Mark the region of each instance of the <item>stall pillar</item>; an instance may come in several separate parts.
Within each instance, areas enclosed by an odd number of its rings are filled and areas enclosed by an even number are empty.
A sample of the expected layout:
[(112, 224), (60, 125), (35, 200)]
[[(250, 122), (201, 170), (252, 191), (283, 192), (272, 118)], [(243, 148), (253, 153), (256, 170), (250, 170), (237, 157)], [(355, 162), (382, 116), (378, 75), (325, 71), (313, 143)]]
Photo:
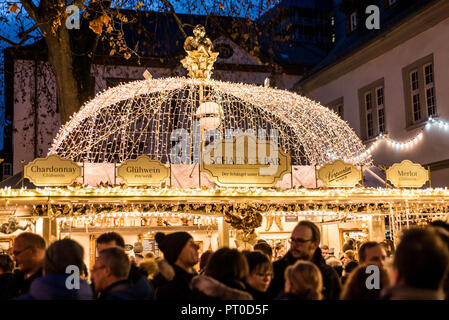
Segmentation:
[(219, 222), (218, 237), (218, 244), (219, 248), (224, 247), (224, 246), (229, 247), (229, 224), (223, 220), (221, 220), (220, 224)]
[(43, 218), (42, 235), (46, 242), (47, 246), (54, 241), (57, 240), (57, 226), (56, 221), (55, 219)]
[(385, 238), (385, 221), (384, 216), (372, 216), (369, 222), (369, 239), (372, 241), (382, 242)]

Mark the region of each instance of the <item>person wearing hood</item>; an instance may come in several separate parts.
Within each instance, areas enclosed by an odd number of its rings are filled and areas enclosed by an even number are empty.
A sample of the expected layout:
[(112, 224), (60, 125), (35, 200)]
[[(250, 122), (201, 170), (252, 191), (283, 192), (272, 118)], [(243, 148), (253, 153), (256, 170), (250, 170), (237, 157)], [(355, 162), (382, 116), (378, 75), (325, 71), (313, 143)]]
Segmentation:
[(174, 270), (174, 276), (172, 280), (168, 281), (164, 284), (164, 281), (155, 289), (155, 300), (191, 300), (191, 294), (190, 283), (193, 277), (197, 275), (196, 271), (193, 267), (198, 263), (199, 259), (198, 247), (194, 242), (192, 236), (186, 232), (175, 232), (167, 235), (160, 232), (155, 235), (155, 239), (166, 260)]
[(77, 278), (69, 279), (69, 277), (73, 277), (76, 273), (67, 273), (67, 266), (75, 266), (80, 273), (83, 267), (84, 249), (76, 241), (69, 239), (57, 240), (49, 246), (45, 254), (43, 265), (43, 276), (34, 280), (31, 284), (29, 292), (25, 295), (18, 298), (18, 300), (93, 300), (93, 293), (89, 284), (84, 280)]
[(249, 268), (245, 256), (237, 250), (224, 247), (211, 254), (203, 275), (195, 276), (191, 282), (191, 287), (193, 291), (192, 296), (194, 300), (253, 300), (253, 297), (246, 290), (245, 281), (249, 273)]
[(323, 281), (323, 300), (338, 300), (340, 294), (341, 288), (340, 280), (335, 270), (330, 266), (326, 264), (319, 247), (320, 239), (320, 229), (312, 222), (304, 220), (298, 223), (292, 232), (290, 240), (290, 250), (279, 260), (273, 263), (274, 276), (269, 290), (271, 298), (275, 298), (280, 293), (284, 290), (285, 281), (284, 274), (288, 266), (292, 265), (298, 260), (304, 260), (312, 262), (317, 266), (321, 273)]

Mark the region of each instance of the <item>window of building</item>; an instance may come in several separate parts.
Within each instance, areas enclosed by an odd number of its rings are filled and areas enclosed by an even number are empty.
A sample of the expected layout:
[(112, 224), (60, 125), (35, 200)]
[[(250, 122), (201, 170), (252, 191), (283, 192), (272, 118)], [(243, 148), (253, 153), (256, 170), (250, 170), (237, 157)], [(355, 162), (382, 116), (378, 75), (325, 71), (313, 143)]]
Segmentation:
[(432, 54), (408, 66), (403, 69), (404, 90), (407, 126), (409, 126), (426, 121), (431, 116), (437, 116), (437, 107), (435, 89), (434, 64)]
[(390, 6), (397, 2), (397, 0), (388, 0), (389, 2), (389, 4)]
[(12, 164), (10, 163), (3, 163), (3, 178), (6, 178), (12, 176)]
[(362, 139), (367, 140), (377, 137), (381, 133), (385, 133), (386, 131), (385, 97), (384, 90), (384, 80), (380, 79), (364, 87), (359, 90), (359, 98), (361, 121), (361, 133)]
[(341, 97), (325, 105), (327, 106), (327, 107), (335, 112), (343, 119), (344, 119), (344, 102), (343, 97)]
[(357, 23), (357, 13), (355, 12), (351, 14), (350, 19), (350, 30), (353, 31), (356, 29), (357, 29), (358, 24)]

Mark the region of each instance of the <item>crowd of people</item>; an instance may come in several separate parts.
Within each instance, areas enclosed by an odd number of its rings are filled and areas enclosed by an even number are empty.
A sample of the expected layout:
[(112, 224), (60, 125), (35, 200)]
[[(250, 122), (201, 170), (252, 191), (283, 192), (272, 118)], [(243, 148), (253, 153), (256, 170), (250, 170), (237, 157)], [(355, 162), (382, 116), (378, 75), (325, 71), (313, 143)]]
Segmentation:
[[(84, 262), (84, 250), (76, 241), (69, 239), (58, 240), (46, 247), (45, 241), (40, 235), (28, 232), (21, 233), (14, 240), (11, 255), (0, 254), (0, 299), (33, 300), (176, 300), (180, 301), (227, 300), (256, 300), (260, 301), (281, 300), (440, 300), (449, 299), (449, 225), (441, 220), (424, 227), (416, 227), (405, 230), (397, 247), (390, 241), (380, 243), (372, 241), (358, 243), (351, 238), (344, 244), (342, 257), (335, 257), (333, 249), (325, 245), (320, 246), (321, 239), (319, 227), (312, 222), (304, 220), (299, 222), (291, 233), (290, 246), (284, 256), (276, 257), (276, 249), (261, 239), (251, 251), (241, 251), (231, 248), (223, 247), (214, 252), (208, 250), (199, 257), (198, 247), (188, 232), (157, 233), (155, 239), (164, 257), (156, 257), (152, 252), (143, 256), (143, 247), (135, 245), (136, 256), (130, 258), (126, 252), (124, 239), (116, 232), (103, 233), (97, 240), (97, 257), (89, 273)], [(68, 285), (73, 268), (79, 271), (78, 286)]]

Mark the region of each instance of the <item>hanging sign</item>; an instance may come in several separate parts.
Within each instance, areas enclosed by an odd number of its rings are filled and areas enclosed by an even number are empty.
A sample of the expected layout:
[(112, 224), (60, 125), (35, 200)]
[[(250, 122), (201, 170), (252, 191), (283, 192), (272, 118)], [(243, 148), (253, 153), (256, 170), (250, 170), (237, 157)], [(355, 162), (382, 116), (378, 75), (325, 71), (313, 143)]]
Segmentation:
[(357, 185), (362, 178), (362, 173), (360, 169), (356, 166), (348, 163), (346, 163), (341, 160), (336, 160), (333, 162), (325, 165), (320, 168), (317, 173), (318, 177), (326, 186), (331, 187), (353, 187)]
[(279, 148), (274, 141), (259, 140), (255, 135), (247, 133), (242, 133), (231, 139), (221, 139), (214, 144), (209, 146), (204, 150), (201, 165), (201, 171), (205, 172), (220, 186), (272, 187), (285, 176), (284, 175), (291, 172), (291, 157)]
[(142, 155), (134, 159), (129, 159), (123, 162), (117, 169), (117, 176), (121, 178), (126, 184), (130, 186), (147, 185), (158, 185), (164, 182), (170, 175), (170, 168), (165, 166), (164, 164), (156, 160), (151, 160), (147, 155)]
[(24, 166), (24, 178), (28, 178), (35, 186), (62, 186), (69, 185), (75, 182), (77, 178), (82, 177), (82, 169), (74, 162), (70, 160), (61, 158), (57, 155), (51, 155), (45, 158), (38, 158)]
[(400, 163), (393, 164), (390, 168), (386, 170), (386, 179), (390, 181), (395, 187), (414, 188), (419, 188), (423, 186), (429, 179), (429, 174), (428, 170), (423, 167), (419, 164), (414, 163), (408, 160), (405, 160)]

